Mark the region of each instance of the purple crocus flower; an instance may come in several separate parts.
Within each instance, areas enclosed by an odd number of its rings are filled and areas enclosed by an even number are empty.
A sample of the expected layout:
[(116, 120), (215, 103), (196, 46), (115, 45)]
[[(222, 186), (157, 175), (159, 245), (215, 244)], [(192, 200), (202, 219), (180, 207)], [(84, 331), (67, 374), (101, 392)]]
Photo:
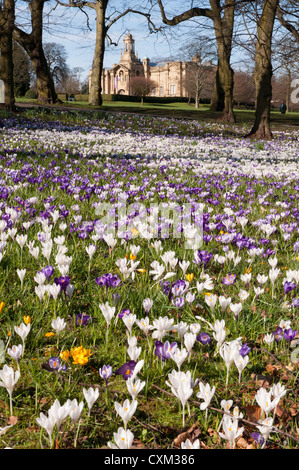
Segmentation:
[(195, 257), (193, 261), (196, 264), (200, 266), (203, 265), (204, 265), (205, 268), (206, 266), (211, 259), (213, 255), (213, 254), (208, 252), (204, 250), (196, 250), (198, 251), (194, 253)]
[(288, 329), (284, 329), (284, 338), (287, 342), (291, 342), (296, 336), (297, 332), (297, 330), (293, 330), (290, 328)]
[(299, 307), (299, 298), (295, 298), (292, 303), (292, 306), (295, 307)]
[(248, 343), (244, 343), (239, 351), (239, 354), (243, 357), (244, 357), (250, 353), (251, 349), (247, 344)]
[(281, 327), (277, 327), (275, 331), (272, 332), (272, 333), (274, 337), (275, 342), (277, 343), (281, 340), (284, 339), (283, 331)]
[(172, 301), (173, 305), (179, 308), (181, 308), (185, 305), (185, 301), (184, 297), (175, 297), (177, 298), (173, 298)]
[(171, 289), (170, 284), (170, 282), (168, 281), (161, 281), (160, 284), (164, 294), (170, 298), (172, 297)]
[(122, 375), (124, 379), (125, 380), (126, 380), (132, 376), (136, 363), (135, 361), (131, 360), (124, 364), (119, 368), (116, 370), (115, 375)]
[(131, 313), (130, 309), (126, 308), (124, 309), (118, 314), (119, 318), (123, 318), (125, 315), (130, 315)]
[(66, 371), (66, 365), (61, 363), (60, 358), (58, 357), (51, 357), (48, 363), (50, 368), (54, 371)]
[(78, 313), (77, 315), (76, 313), (76, 326), (85, 326), (91, 319), (92, 318), (88, 315), (83, 313), (83, 314)]
[(55, 284), (60, 285), (61, 289), (61, 290), (66, 291), (67, 286), (70, 284), (70, 277), (68, 276), (60, 276), (59, 278), (55, 278), (54, 280)]
[(194, 381), (191, 377), (191, 388), (194, 388), (199, 382), (199, 378), (196, 378)]
[(296, 288), (296, 283), (291, 281), (286, 281), (284, 284), (284, 291), (285, 295)]
[(198, 335), (197, 336), (197, 341), (198, 341), (203, 344), (203, 345), (210, 344), (211, 340), (211, 338), (209, 334), (204, 332), (202, 332)]
[(105, 365), (101, 368), (99, 368), (99, 373), (100, 377), (104, 379), (106, 384), (106, 388), (108, 385), (108, 380), (112, 375), (113, 374), (112, 367), (109, 365)]
[(172, 283), (171, 291), (174, 296), (179, 297), (177, 296), (182, 296), (186, 291), (188, 287), (188, 285), (185, 280), (181, 280), (183, 279), (179, 280), (178, 280)]
[(47, 266), (41, 270), (45, 275), (47, 280), (49, 280), (53, 274), (54, 272), (54, 267), (50, 265), (48, 266)]
[(254, 432), (250, 434), (252, 435), (251, 436), (258, 445), (262, 447), (264, 443), (264, 441), (265, 441), (263, 437), (260, 433)]
[(296, 241), (293, 246), (294, 252), (299, 252), (299, 241)]
[(162, 358), (163, 346), (163, 342), (156, 340), (155, 343), (155, 349), (154, 353), (157, 357)]
[(108, 273), (94, 279), (99, 286), (110, 288), (109, 287), (115, 288), (121, 285), (121, 281), (116, 274), (114, 275), (110, 273)]
[(164, 361), (171, 358), (171, 351), (173, 351), (177, 348), (177, 344), (176, 342), (170, 343), (167, 341), (163, 344), (164, 343), (160, 341), (156, 341), (155, 344), (156, 348), (155, 349), (155, 355)]
[(230, 273), (226, 275), (222, 280), (222, 284), (226, 285), (230, 285), (234, 284), (236, 277), (236, 275), (234, 274), (230, 274)]

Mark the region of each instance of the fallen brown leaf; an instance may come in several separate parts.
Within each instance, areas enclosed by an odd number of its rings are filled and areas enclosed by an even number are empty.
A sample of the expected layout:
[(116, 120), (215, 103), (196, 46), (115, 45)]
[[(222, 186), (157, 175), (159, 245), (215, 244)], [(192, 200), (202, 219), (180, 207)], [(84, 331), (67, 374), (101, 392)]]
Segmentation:
[(17, 424), (18, 421), (18, 417), (16, 416), (10, 416), (8, 420), (8, 425), (13, 425)]
[(249, 443), (242, 437), (241, 437), (236, 440), (236, 445), (238, 448), (247, 449), (249, 447)]
[(253, 379), (256, 381), (257, 386), (266, 388), (270, 386), (270, 385), (273, 381), (273, 377), (269, 376), (264, 376), (260, 374), (252, 374), (251, 377)]
[(184, 442), (188, 439), (191, 439), (191, 436), (189, 432), (183, 432), (176, 437), (173, 442), (175, 446), (180, 447), (182, 442)]
[(180, 447), (181, 443), (187, 441), (185, 440), (189, 439), (193, 441), (198, 438), (201, 434), (201, 431), (199, 427), (198, 426), (198, 422), (195, 422), (188, 430), (178, 435), (173, 441), (174, 445)]
[(296, 416), (298, 413), (298, 406), (294, 404), (293, 403), (290, 407), (290, 412), (291, 416)]
[(247, 405), (246, 407), (245, 405), (245, 410), (248, 417), (248, 420), (252, 422), (257, 422), (261, 417), (261, 408), (257, 405)]
[(282, 417), (283, 413), (284, 415), (284, 412), (280, 405), (278, 404), (276, 407), (276, 413), (277, 417), (280, 417), (278, 418)]

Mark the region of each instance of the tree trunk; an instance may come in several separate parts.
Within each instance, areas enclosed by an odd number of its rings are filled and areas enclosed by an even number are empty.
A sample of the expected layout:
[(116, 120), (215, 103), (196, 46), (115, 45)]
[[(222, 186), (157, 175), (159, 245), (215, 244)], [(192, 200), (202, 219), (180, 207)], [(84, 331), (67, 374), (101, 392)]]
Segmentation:
[(13, 70), (12, 47), (12, 34), (14, 25), (15, 13), (15, 4), (14, 0), (4, 0), (2, 14), (0, 20), (0, 38), (1, 60), (1, 66), (0, 70), (1, 78), (4, 83), (4, 107), (12, 111), (15, 109), (14, 87), (13, 82)]
[(93, 60), (91, 76), (91, 83), (89, 97), (89, 104), (93, 106), (102, 106), (102, 89), (101, 82), (103, 67), (105, 47), (105, 41), (107, 30), (106, 32), (105, 17), (106, 9), (108, 4), (108, 0), (102, 0), (104, 1), (97, 2), (95, 6), (96, 14), (96, 35), (94, 56)]
[(260, 18), (257, 23), (257, 39), (255, 51), (255, 69), (254, 76), (256, 92), (255, 119), (252, 129), (247, 136), (259, 139), (272, 139), (272, 133), (270, 127), (270, 114), (272, 94), (272, 85), (271, 81), (272, 77), (271, 46), (273, 29), (276, 11), (279, 0), (264, 0), (262, 13)]
[(39, 102), (45, 104), (53, 104), (59, 102), (55, 89), (53, 78), (51, 75), (50, 70), (45, 57), (42, 40), (43, 30), (43, 11), (45, 0), (32, 0), (29, 5), (31, 13), (31, 22), (32, 30), (30, 34), (26, 33), (15, 26), (13, 34), (14, 39), (25, 49), (29, 56), (35, 72), (37, 81), (37, 93)]
[(222, 111), (223, 115), (220, 119), (225, 122), (235, 122), (236, 120), (233, 110), (233, 88), (234, 84), (233, 75), (233, 70), (230, 64), (232, 44), (232, 39), (234, 24), (234, 18), (235, 4), (230, 0), (226, 0), (225, 4), (223, 17), (221, 19), (221, 10), (219, 2), (216, 0), (210, 0), (215, 33), (217, 43), (218, 59), (218, 65), (215, 80), (214, 90), (211, 102), (210, 109), (213, 111)]

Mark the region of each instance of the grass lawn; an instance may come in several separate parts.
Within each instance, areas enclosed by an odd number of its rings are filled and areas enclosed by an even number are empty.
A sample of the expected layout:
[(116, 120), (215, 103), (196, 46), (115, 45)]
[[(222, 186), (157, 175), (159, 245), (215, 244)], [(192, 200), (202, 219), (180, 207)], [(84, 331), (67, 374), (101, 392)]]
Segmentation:
[[(90, 107), (87, 101), (78, 102), (64, 102), (60, 105), (54, 105), (53, 108), (60, 108), (92, 110), (110, 112), (108, 111), (134, 113), (156, 116), (209, 121), (214, 121), (221, 118), (221, 112), (213, 112), (209, 110), (209, 105), (203, 104), (197, 110), (193, 104), (181, 103), (144, 103), (143, 105), (134, 102), (110, 101), (104, 101), (101, 107)], [(278, 129), (284, 129), (286, 125), (294, 130), (299, 126), (299, 112), (290, 112), (285, 115), (281, 115), (280, 111), (275, 109), (271, 111), (271, 117), (273, 128)], [(236, 126), (245, 124), (249, 126), (254, 122), (254, 110), (235, 109), (236, 121)], [(37, 105), (36, 100), (28, 100), (24, 98), (18, 98), (16, 104), (29, 105)]]

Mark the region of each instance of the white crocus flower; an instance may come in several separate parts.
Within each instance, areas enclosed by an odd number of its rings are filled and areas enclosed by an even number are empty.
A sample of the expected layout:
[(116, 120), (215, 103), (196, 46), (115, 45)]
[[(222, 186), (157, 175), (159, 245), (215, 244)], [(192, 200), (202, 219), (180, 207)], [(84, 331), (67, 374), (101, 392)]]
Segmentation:
[(129, 354), (130, 359), (136, 362), (137, 362), (138, 359), (141, 353), (141, 347), (133, 346), (129, 346), (129, 348), (127, 350), (128, 356)]
[(50, 448), (52, 448), (53, 442), (53, 436), (52, 438), (54, 427), (56, 424), (56, 419), (54, 415), (54, 414), (47, 416), (43, 413), (41, 411), (40, 416), (36, 418), (37, 423), (43, 428), (47, 431), (49, 437), (50, 443)]
[(266, 417), (268, 417), (268, 415), (277, 405), (280, 400), (280, 395), (276, 396), (272, 401), (272, 394), (271, 390), (267, 391), (264, 387), (261, 387), (257, 392), (255, 396), (255, 398), (263, 413), (265, 413)]
[(243, 289), (240, 289), (240, 291), (238, 295), (241, 301), (245, 301), (248, 297), (250, 295), (249, 292)]
[(17, 273), (21, 283), (21, 288), (23, 288), (23, 281), (26, 273), (26, 269), (17, 269)]
[(12, 348), (8, 348), (7, 351), (8, 355), (18, 362), (20, 359), (22, 355), (23, 351), (23, 347), (20, 343), (19, 345), (13, 345)]
[(39, 272), (35, 274), (34, 281), (39, 285), (41, 286), (45, 284), (46, 280), (46, 277), (44, 273), (43, 272)]
[(251, 278), (251, 273), (245, 273), (246, 274), (242, 274), (240, 277), (240, 278), (244, 283), (248, 284), (250, 282)]
[(69, 409), (69, 416), (74, 425), (75, 424), (78, 422), (84, 406), (84, 401), (78, 402), (77, 399), (75, 399), (71, 401)]
[(15, 326), (14, 329), (16, 333), (20, 336), (23, 341), (25, 340), (30, 331), (31, 327), (31, 323), (28, 323), (26, 326), (23, 322), (19, 325), (21, 326)]
[(61, 290), (61, 288), (59, 284), (55, 284), (56, 283), (52, 284), (48, 284), (47, 287), (47, 291), (50, 296), (52, 296), (55, 301), (56, 301)]
[(10, 401), (10, 413), (12, 417), (12, 395), (14, 387), (19, 379), (20, 377), (20, 372), (19, 370), (15, 371), (12, 367), (10, 367), (5, 364), (2, 370), (0, 370), (0, 386), (6, 388), (7, 391), (9, 395)]
[(99, 390), (100, 389), (96, 388), (89, 387), (88, 389), (84, 388), (83, 389), (83, 394), (88, 406), (88, 414), (90, 417), (92, 407), (98, 398), (99, 396)]
[(151, 328), (155, 330), (152, 335), (152, 338), (156, 339), (161, 340), (168, 331), (170, 331), (173, 327), (174, 320), (165, 316), (163, 317), (160, 316), (159, 318), (154, 320), (152, 325)]
[(36, 286), (35, 287), (35, 292), (38, 297), (41, 300), (39, 301), (43, 301), (45, 297), (46, 291), (46, 286), (44, 285), (38, 285)]
[(256, 426), (259, 431), (261, 434), (264, 440), (263, 445), (262, 443), (262, 448), (264, 448), (266, 444), (267, 439), (268, 439), (270, 434), (273, 429), (273, 421), (274, 421), (272, 417), (267, 417), (266, 419), (258, 421), (259, 425)]
[(90, 246), (86, 247), (85, 248), (90, 260), (92, 259), (92, 257), (96, 251), (96, 246), (94, 245), (88, 245)]
[(170, 387), (172, 392), (175, 397), (179, 399), (182, 405), (183, 411), (183, 428), (185, 424), (185, 407), (187, 403), (193, 392), (193, 389), (191, 385), (191, 374), (189, 370), (187, 373), (173, 370), (168, 376), (168, 381), (165, 382)]
[(264, 342), (269, 346), (274, 342), (274, 338), (275, 339), (273, 334), (271, 333), (269, 334), (265, 334), (264, 337)]
[(229, 417), (230, 416), (224, 415), (223, 420), (223, 432), (219, 432), (220, 437), (228, 441), (232, 450), (235, 446), (235, 440), (243, 434), (244, 429), (243, 427), (239, 428), (238, 427), (238, 421)]
[(108, 328), (110, 324), (112, 319), (114, 316), (116, 308), (114, 306), (110, 306), (108, 302), (104, 303), (106, 304), (99, 304), (99, 306), (104, 317), (106, 321), (107, 325)]
[(126, 384), (128, 392), (133, 400), (135, 400), (136, 399), (138, 395), (144, 387), (146, 382), (139, 379), (135, 380), (131, 377), (127, 379)]
[(238, 351), (236, 351), (234, 357), (234, 362), (236, 367), (237, 367), (239, 375), (239, 383), (240, 383), (243, 370), (247, 365), (249, 361), (249, 356), (247, 355), (243, 357), (244, 356), (240, 355)]
[(202, 399), (204, 403), (201, 403), (200, 408), (202, 410), (206, 410), (210, 403), (213, 396), (214, 396), (215, 390), (215, 386), (211, 387), (209, 383), (206, 384), (206, 385), (199, 381), (199, 385), (200, 391), (196, 394), (197, 398)]
[(179, 265), (183, 272), (183, 275), (185, 275), (190, 264), (190, 262), (185, 260), (183, 260), (179, 262)]
[(231, 303), (231, 298), (229, 297), (227, 298), (223, 296), (219, 296), (218, 300), (222, 311), (223, 314)]
[(143, 300), (143, 304), (142, 304), (144, 309), (146, 313), (147, 314), (148, 314), (153, 305), (153, 301), (149, 298), (147, 298)]
[(114, 403), (117, 414), (122, 418), (124, 425), (125, 431), (127, 428), (127, 424), (134, 414), (136, 410), (138, 402), (134, 399), (131, 403), (130, 400), (126, 399), (123, 404), (121, 404), (117, 402)]
[(217, 300), (217, 295), (213, 294), (205, 294), (205, 301), (207, 305), (211, 308), (211, 309), (213, 313)]
[(132, 328), (136, 320), (136, 315), (131, 313), (128, 315), (124, 315), (122, 318), (123, 322), (125, 325), (129, 333), (130, 335), (132, 331)]
[(64, 319), (63, 319), (58, 316), (57, 318), (52, 320), (51, 324), (52, 328), (56, 331), (57, 335), (59, 336), (61, 332), (66, 327), (66, 323)]
[(221, 319), (223, 320), (216, 320), (213, 326), (212, 325), (213, 332), (213, 336), (214, 338), (217, 342), (217, 349), (219, 349), (221, 345), (222, 345), (224, 341), (226, 336), (225, 321), (225, 320)]
[(190, 332), (186, 332), (184, 336), (184, 343), (189, 355), (190, 355), (191, 352), (194, 345), (195, 344), (197, 335), (194, 333)]
[(238, 303), (234, 304), (230, 303), (230, 308), (231, 310), (234, 314), (236, 318), (238, 318), (240, 311), (241, 313), (242, 307), (242, 303)]
[(22, 250), (27, 241), (27, 235), (16, 235), (16, 240), (19, 245)]
[(165, 266), (164, 266), (157, 261), (153, 261), (151, 264), (152, 271), (151, 269), (149, 272), (149, 274), (153, 276), (154, 276), (153, 279), (155, 281), (159, 279), (163, 274), (165, 270)]
[(188, 324), (185, 322), (181, 321), (181, 322), (175, 325), (174, 325), (173, 329), (179, 334), (180, 339), (182, 339), (187, 331), (188, 331)]
[(148, 334), (150, 329), (150, 324), (149, 319), (150, 318), (146, 317), (141, 319), (140, 320), (136, 319), (136, 323), (137, 325), (144, 333), (146, 335)]
[(235, 355), (237, 350), (235, 345), (231, 345), (227, 343), (223, 343), (225, 344), (222, 344), (219, 350), (219, 353), (225, 363), (227, 371), (226, 382), (226, 387), (228, 384), (229, 372), (231, 365), (234, 361)]
[(109, 441), (107, 444), (109, 448), (114, 449), (130, 449), (132, 445), (134, 438), (134, 434), (128, 429), (124, 429), (123, 427), (119, 427), (117, 433), (113, 433), (115, 444), (113, 442)]
[(182, 442), (181, 445), (181, 449), (199, 449), (200, 447), (200, 443), (199, 439), (194, 440), (193, 443), (189, 440), (191, 439), (186, 439), (186, 441)]
[(175, 349), (170, 351), (170, 355), (177, 365), (177, 366), (180, 371), (180, 368), (183, 363), (188, 356), (188, 352), (187, 352), (186, 348), (181, 348), (176, 347)]
[(50, 408), (48, 412), (48, 417), (53, 417), (56, 423), (57, 430), (57, 434), (59, 431), (62, 423), (64, 419), (68, 416), (69, 412), (69, 407), (67, 402), (63, 405), (61, 405), (58, 399), (56, 399)]

